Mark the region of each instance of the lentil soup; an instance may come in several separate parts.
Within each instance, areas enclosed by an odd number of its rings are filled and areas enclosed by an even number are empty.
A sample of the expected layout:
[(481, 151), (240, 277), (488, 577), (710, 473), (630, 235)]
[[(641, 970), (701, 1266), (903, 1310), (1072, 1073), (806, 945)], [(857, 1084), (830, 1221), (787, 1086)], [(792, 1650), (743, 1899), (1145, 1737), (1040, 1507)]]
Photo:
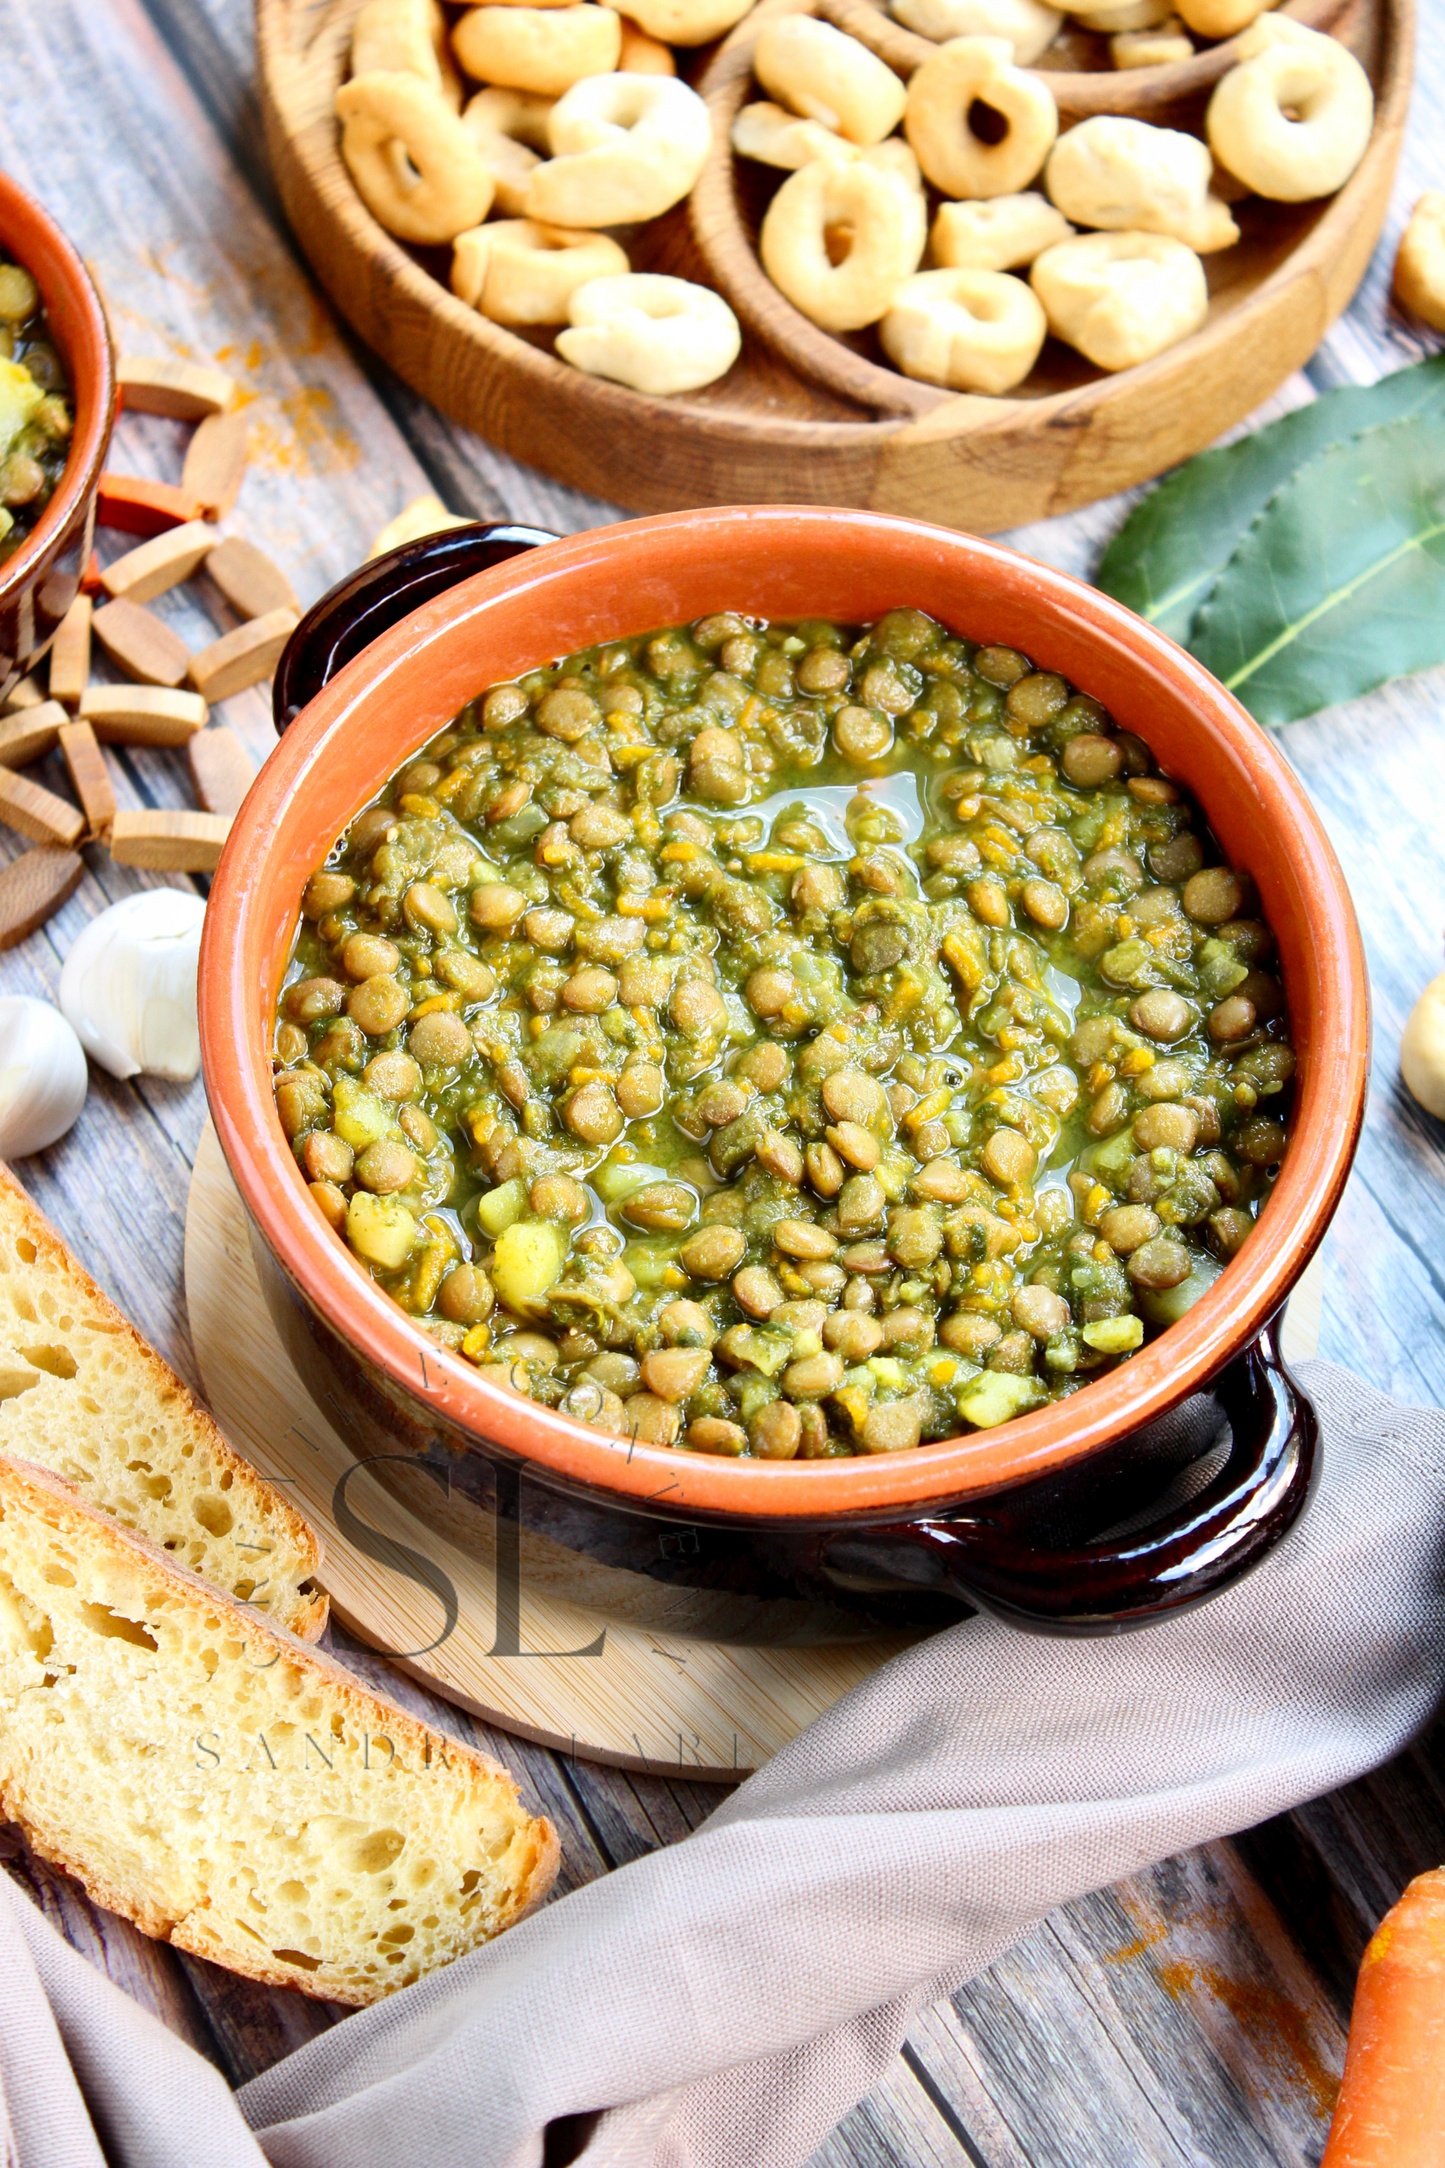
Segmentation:
[(33, 276), (20, 265), (0, 260), (0, 563), (13, 554), (33, 529), (63, 474), (73, 428), (73, 413), (64, 368)]
[(610, 1432), (713, 1455), (816, 1459), (907, 1449), (1067, 1398), (1185, 1313), (1247, 1238), (1282, 1155), (1293, 1059), (1270, 931), (1186, 797), (1096, 702), (1015, 650), (959, 640), (916, 610), (895, 609), (869, 629), (717, 616), (572, 656), (488, 691), (415, 756), (350, 826), (312, 878), (275, 1032), (277, 1112), (319, 1209), (360, 1262), (424, 1329), (497, 1382)]

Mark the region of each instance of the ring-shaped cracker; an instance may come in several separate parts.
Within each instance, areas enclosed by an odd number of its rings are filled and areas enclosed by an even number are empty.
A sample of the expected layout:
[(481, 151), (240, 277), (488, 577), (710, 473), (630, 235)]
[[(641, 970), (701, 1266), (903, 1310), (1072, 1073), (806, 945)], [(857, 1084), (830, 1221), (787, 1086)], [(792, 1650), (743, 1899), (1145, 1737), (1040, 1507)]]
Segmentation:
[(1055, 40), (1063, 21), (1062, 14), (1036, 0), (892, 0), (889, 12), (908, 29), (939, 44), (961, 36), (987, 36), (1007, 39), (1011, 44), (1016, 65), (1033, 65)]
[(740, 107), (731, 129), (732, 149), (740, 156), (786, 170), (798, 170), (817, 158), (836, 158), (846, 161), (858, 155), (858, 147), (817, 121), (804, 118), (770, 101), (756, 101)]
[(1140, 232), (1095, 232), (1076, 237), (1044, 251), (1033, 264), (1029, 279), (1045, 310), (1051, 331), (1103, 370), (1116, 371), (1142, 363), (1196, 331), (1208, 314), (1208, 293), (1201, 259), (1183, 243), (1169, 236)]
[(1337, 40), (1272, 13), (1261, 16), (1239, 39), (1240, 64), (1225, 73), (1212, 95), (1205, 119), (1209, 144), (1222, 166), (1257, 194), (1274, 201), (1311, 201), (1339, 190), (1362, 159), (1373, 129), (1374, 100), (1369, 78), (1355, 57)]
[(378, 71), (412, 73), (439, 92), (453, 110), (461, 109), (461, 82), (450, 56), (445, 18), (438, 0), (366, 0), (353, 24), (350, 60), (354, 77)]
[(412, 74), (374, 72), (346, 82), (337, 93), (336, 109), (342, 123), (341, 153), (360, 195), (380, 224), (400, 239), (422, 244), (446, 242), (484, 219), (492, 203), (494, 183), (471, 134), (437, 91)]
[(907, 376), (957, 391), (997, 396), (1012, 390), (1030, 374), (1049, 328), (1043, 306), (1026, 282), (1001, 272), (958, 268), (920, 272), (905, 280), (879, 326), (880, 341), (896, 367)]
[(776, 100), (790, 110), (834, 130), (858, 146), (872, 146), (890, 135), (903, 115), (907, 93), (902, 82), (887, 65), (858, 40), (813, 16), (793, 14), (773, 18), (759, 31), (752, 63), (757, 79)]
[(1195, 48), (1189, 36), (1185, 34), (1179, 16), (1169, 16), (1158, 26), (1110, 35), (1111, 58), (1115, 68), (1121, 70), (1182, 64), (1194, 58)]
[(494, 180), (495, 188), (493, 210), (510, 219), (521, 216), (530, 175), (550, 149), (547, 123), (555, 100), (498, 86), (481, 89), (466, 105), (461, 116)]
[[(951, 40), (921, 64), (908, 85), (904, 130), (926, 176), (943, 195), (958, 198), (985, 198), (1025, 191), (1039, 174), (1058, 133), (1058, 110), (1052, 94), (1041, 78), (1013, 65), (1011, 47), (1006, 40), (973, 37)], [(999, 141), (990, 143), (974, 131), (969, 115), (977, 102), (1001, 117), (1006, 129)]]
[[(885, 315), (904, 279), (918, 267), (926, 238), (926, 198), (892, 173), (864, 160), (844, 162), (818, 160), (791, 175), (774, 197), (761, 226), (759, 253), (768, 277), (805, 316), (825, 330), (837, 332), (861, 328)], [(835, 262), (833, 248), (846, 235), (846, 252)]]
[(1401, 305), (1435, 330), (1445, 331), (1445, 193), (1430, 190), (1417, 201), (1398, 249), (1393, 276), (1393, 290)]
[(668, 44), (642, 30), (634, 20), (624, 15), (621, 19), (621, 47), (618, 64), (619, 72), (673, 75), (677, 73), (675, 60)]
[(1176, 0), (1177, 11), (1187, 26), (1198, 34), (1211, 39), (1221, 39), (1233, 36), (1248, 26), (1271, 4), (1271, 0)]
[(663, 44), (690, 47), (708, 43), (733, 27), (747, 14), (755, 0), (628, 0), (628, 13), (649, 37)]
[(1094, 115), (1081, 121), (1055, 141), (1045, 168), (1045, 185), (1052, 203), (1074, 224), (1100, 230), (1147, 231), (1171, 235), (1202, 254), (1228, 247), (1239, 239), (1239, 230), (1226, 205), (1209, 191), (1214, 165), (1207, 147), (1195, 136), (1121, 115)]
[(994, 198), (945, 203), (938, 209), (930, 235), (930, 259), (937, 267), (1003, 271), (1030, 264), (1045, 249), (1073, 236), (1073, 229), (1063, 215), (1041, 193), (1029, 192)]
[(710, 290), (679, 279), (655, 274), (631, 274), (593, 280), (573, 291), (570, 308), (571, 328), (556, 335), (557, 351), (574, 366), (658, 397), (698, 389), (727, 373), (741, 348), (738, 322), (726, 301)]
[(494, 322), (506, 324), (566, 324), (572, 292), (590, 280), (627, 273), (627, 254), (611, 237), (588, 231), (562, 229), (522, 219), (484, 224), (456, 237), (450, 283), (454, 294)]
[(453, 47), (463, 68), (479, 82), (557, 97), (583, 78), (606, 73), (616, 68), (621, 48), (621, 21), (615, 10), (579, 0), (578, 4), (555, 7), (484, 5), (473, 8), (459, 19), (453, 32)]
[(711, 144), (711, 120), (706, 104), (689, 86), (670, 76), (613, 74), (582, 80), (557, 101), (548, 124), (553, 157), (532, 172), (525, 199), (527, 215), (544, 223), (573, 227), (598, 227), (638, 222), (657, 216), (687, 195), (702, 170)]

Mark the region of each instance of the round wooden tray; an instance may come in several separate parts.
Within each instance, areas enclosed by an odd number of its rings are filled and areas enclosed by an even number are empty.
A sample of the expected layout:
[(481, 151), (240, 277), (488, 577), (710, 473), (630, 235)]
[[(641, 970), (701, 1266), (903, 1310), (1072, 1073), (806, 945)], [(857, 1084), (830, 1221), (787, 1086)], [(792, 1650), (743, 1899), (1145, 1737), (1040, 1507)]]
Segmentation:
[[(1186, 63), (1121, 71), (1112, 67), (1108, 38), (1074, 22), (1067, 25), (1034, 67), (1052, 92), (1065, 122), (1100, 113), (1124, 113), (1160, 124), (1185, 115), (1236, 60), (1237, 38), (1207, 46)], [(818, 13), (871, 48), (905, 79), (937, 49), (935, 42), (907, 29), (888, 14), (885, 0), (819, 0)], [(1279, 12), (1320, 30), (1334, 28), (1350, 0), (1285, 0)]]
[[(1384, 216), (1408, 103), (1413, 0), (1362, 0), (1366, 57), (1377, 84), (1377, 128), (1363, 164), (1340, 196), (1323, 205), (1269, 208), (1263, 230), (1212, 263), (1212, 318), (1196, 337), (1141, 368), (1106, 378), (1051, 341), (1025, 395), (996, 399), (929, 392), (926, 412), (897, 387), (907, 382), (855, 351), (859, 372), (817, 354), (801, 369), (778, 338), (770, 308), (752, 319), (741, 359), (722, 381), (684, 399), (654, 399), (575, 371), (554, 357), (548, 337), (525, 338), (490, 323), (450, 295), (445, 251), (411, 253), (375, 224), (341, 163), (334, 105), (358, 0), (257, 0), (259, 87), (270, 153), (286, 213), (323, 286), (363, 339), (415, 390), (513, 455), (595, 495), (638, 511), (765, 501), (857, 504), (985, 533), (1069, 510), (1154, 476), (1211, 441), (1265, 399), (1311, 353), (1362, 277)], [(629, 246), (634, 266), (714, 283), (693, 228), (715, 261), (729, 246), (752, 255), (728, 160), (716, 154), (691, 203), (638, 230)], [(820, 348), (850, 350), (807, 326)]]

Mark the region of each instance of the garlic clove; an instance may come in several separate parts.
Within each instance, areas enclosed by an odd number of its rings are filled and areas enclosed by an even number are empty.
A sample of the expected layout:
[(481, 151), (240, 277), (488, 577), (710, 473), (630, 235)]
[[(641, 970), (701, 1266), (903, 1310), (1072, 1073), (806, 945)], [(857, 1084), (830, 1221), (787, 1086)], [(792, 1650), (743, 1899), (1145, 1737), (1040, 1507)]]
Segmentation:
[(200, 1059), (196, 998), (198, 956), (205, 901), (191, 892), (165, 888), (134, 893), (102, 912), (83, 930), (66, 957), (59, 988), (59, 1005), (89, 1056), (118, 1079), (145, 1073), (182, 1083), (196, 1076)]
[(26, 996), (0, 997), (0, 1159), (21, 1158), (48, 1148), (70, 1129), (84, 1105), (89, 1080), (84, 1051), (74, 1030), (57, 1008), (44, 999)]

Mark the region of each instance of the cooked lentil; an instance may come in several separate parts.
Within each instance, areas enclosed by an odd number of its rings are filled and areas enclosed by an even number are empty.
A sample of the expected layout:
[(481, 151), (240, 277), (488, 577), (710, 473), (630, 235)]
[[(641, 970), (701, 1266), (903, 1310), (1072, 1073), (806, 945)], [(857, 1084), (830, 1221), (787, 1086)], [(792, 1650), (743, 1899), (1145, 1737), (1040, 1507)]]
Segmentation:
[(36, 524), (64, 470), (74, 418), (65, 373), (35, 281), (29, 272), (17, 264), (0, 260), (0, 563), (16, 551)]
[(903, 1450), (1070, 1396), (1183, 1314), (1245, 1242), (1283, 1154), (1293, 1061), (1270, 931), (1189, 802), (1096, 702), (1011, 648), (975, 646), (902, 608), (865, 630), (715, 617), (566, 658), (472, 702), (351, 825), (311, 881), (275, 1037), (277, 1113), (321, 1213), (404, 1310), (488, 1376), (609, 1431), (688, 1451), (787, 1460)]

